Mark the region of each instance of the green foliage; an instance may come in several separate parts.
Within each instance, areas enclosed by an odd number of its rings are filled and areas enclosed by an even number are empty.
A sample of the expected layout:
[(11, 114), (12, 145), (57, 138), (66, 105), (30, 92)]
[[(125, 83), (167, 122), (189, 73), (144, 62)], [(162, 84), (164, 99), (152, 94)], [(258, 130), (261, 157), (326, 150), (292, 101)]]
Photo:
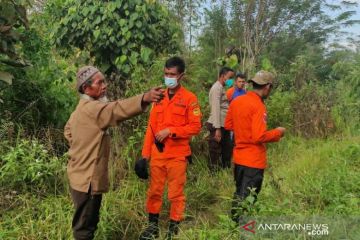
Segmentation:
[(225, 66), (229, 67), (233, 69), (236, 69), (238, 66), (239, 61), (236, 55), (234, 54), (231, 55), (227, 57), (222, 57), (217, 59), (217, 64), (222, 67)]
[(28, 29), (29, 25), (26, 12), (26, 8), (29, 2), (20, 0), (12, 1), (1, 0), (0, 3), (0, 63), (16, 67), (23, 67), (27, 65), (16, 50), (16, 44), (23, 41), (24, 36), (21, 32), (22, 28)]
[(7, 120), (23, 126), (26, 131), (34, 133), (35, 129), (46, 126), (52, 126), (60, 128), (64, 125), (71, 111), (76, 103), (76, 96), (72, 90), (71, 82), (75, 77), (76, 67), (67, 60), (59, 57), (57, 53), (53, 51), (49, 39), (49, 22), (47, 22), (46, 14), (40, 15), (33, 14), (30, 19), (32, 23), (36, 23), (36, 25), (30, 25), (28, 29), (23, 29), (19, 30), (22, 34), (26, 35), (28, 41), (23, 42), (17, 47), (32, 65), (26, 68), (7, 68), (10, 73), (14, 76), (11, 86), (7, 86), (2, 93), (3, 104), (0, 105), (0, 115), (8, 115)]
[(194, 62), (198, 64), (198, 69), (196, 69), (195, 74), (197, 74), (197, 78), (201, 79), (206, 85), (210, 85), (216, 78), (218, 71), (218, 67), (226, 65), (226, 60), (224, 56), (224, 51), (228, 43), (227, 38), (229, 30), (227, 24), (226, 14), (225, 9), (219, 6), (214, 5), (211, 10), (206, 9), (205, 14), (205, 21), (204, 28), (201, 35), (198, 38), (198, 49), (194, 52), (193, 56)]
[(305, 137), (326, 137), (333, 133), (335, 129), (334, 122), (332, 117), (331, 110), (334, 106), (336, 102), (336, 94), (331, 85), (325, 85), (321, 86), (314, 84), (308, 84), (303, 87), (298, 93), (296, 97), (292, 107), (292, 111), (294, 115), (294, 125), (293, 129), (296, 133), (301, 135)]
[[(318, 140), (307, 140), (287, 136), (281, 143), (269, 145), (269, 168), (266, 172), (262, 189), (255, 204), (250, 197), (245, 204), (249, 207), (248, 217), (251, 219), (256, 217), (268, 219), (268, 223), (282, 223), (286, 221), (276, 222), (277, 216), (287, 216), (294, 219), (295, 223), (308, 223), (310, 216), (321, 216), (327, 224), (331, 224), (331, 231), (329, 236), (335, 239), (344, 238), (356, 239), (356, 230), (349, 219), (349, 215), (360, 215), (359, 207), (360, 180), (357, 172), (360, 162), (360, 137), (346, 137), (342, 139)], [(186, 189), (187, 201), (186, 219), (180, 226), (179, 239), (193, 240), (202, 239), (238, 239), (246, 233), (242, 228), (235, 226), (228, 216), (235, 187), (231, 171), (225, 170), (211, 175), (207, 169), (207, 159), (196, 151), (193, 165), (189, 165)], [(6, 239), (19, 239), (23, 238), (38, 239), (66, 239), (71, 238), (71, 221), (73, 209), (71, 200), (68, 191), (63, 191), (55, 197), (51, 194), (40, 200), (37, 193), (7, 194), (12, 200), (11, 208), (3, 212), (0, 224), (0, 237)], [(101, 219), (95, 239), (136, 239), (147, 221), (144, 204), (148, 182), (138, 180), (132, 170), (121, 181), (119, 187), (104, 195), (101, 211)], [(168, 221), (169, 207), (169, 200), (164, 200), (160, 222), (162, 238), (166, 230)], [(291, 232), (275, 231), (270, 239), (301, 239), (303, 232)], [(263, 239), (270, 236), (257, 231), (254, 239)], [(32, 145), (23, 141), (20, 149), (33, 149)], [(332, 223), (332, 219), (344, 219), (341, 225)], [(44, 181), (43, 187), (48, 188), (52, 181)], [(41, 152), (44, 148), (37, 145), (36, 149)], [(53, 158), (48, 152), (47, 158)]]
[[(267, 102), (270, 122), (270, 126), (274, 127), (283, 124), (289, 128), (291, 132), (308, 137), (323, 137), (328, 136), (337, 131), (341, 133), (343, 117), (351, 119), (356, 115), (356, 111), (353, 107), (352, 113), (342, 114), (333, 112), (339, 110), (346, 111), (350, 109), (344, 106), (344, 98), (353, 103), (356, 102), (355, 98), (348, 96), (348, 93), (352, 91), (353, 86), (346, 89), (344, 94), (340, 88), (346, 82), (338, 81), (343, 76), (348, 76), (352, 65), (348, 60), (345, 64), (338, 63), (333, 66), (331, 64), (335, 59), (341, 58), (334, 53), (329, 54), (328, 57), (324, 57), (322, 49), (312, 47), (308, 47), (303, 54), (297, 56), (287, 69), (280, 72), (277, 77), (276, 87), (275, 91)], [(345, 65), (342, 67), (337, 67), (338, 73), (331, 69), (337, 65)], [(349, 53), (346, 58), (349, 58)]]
[(266, 102), (267, 109), (268, 115), (268, 128), (271, 129), (279, 126), (283, 126), (291, 131), (293, 129), (294, 119), (293, 105), (296, 98), (296, 93), (292, 92), (283, 92), (275, 90), (274, 92)]
[[(16, 208), (15, 212), (12, 208), (8, 209), (1, 209), (0, 211), (0, 214), (4, 214), (0, 225), (1, 230), (0, 235), (0, 239), (72, 239), (71, 224), (71, 219), (73, 215), (73, 209), (72, 202), (68, 195), (48, 195), (45, 199), (29, 193), (21, 195), (10, 195), (6, 196), (12, 200), (12, 206)], [(1, 210), (6, 210), (2, 213)]]
[(26, 35), (22, 33), (22, 28), (28, 29), (29, 26), (26, 11), (27, 2), (23, 1), (12, 1), (0, 0), (0, 104), (3, 103), (2, 94), (3, 86), (2, 88), (3, 83), (9, 84), (11, 85), (14, 78), (13, 74), (10, 71), (12, 67), (24, 67), (30, 65), (22, 58), (21, 53), (17, 48), (16, 44), (20, 43), (24, 40)]
[(4, 187), (3, 191), (8, 190), (14, 190), (22, 192), (27, 191), (32, 191), (44, 193), (48, 193), (51, 192), (56, 193), (59, 188), (63, 188), (64, 184), (62, 175), (63, 176), (65, 172), (65, 158), (59, 158), (54, 156), (48, 151), (44, 145), (35, 140), (19, 140), (15, 147), (10, 147), (6, 152), (1, 154), (0, 167), (0, 185)]
[(275, 73), (274, 72), (276, 71), (271, 62), (269, 58), (264, 56), (261, 61), (261, 69), (267, 71)]
[(35, 65), (23, 70), (11, 71), (15, 78), (12, 85), (7, 87), (7, 91), (3, 93), (3, 98), (4, 102), (0, 108), (0, 112), (6, 111), (10, 112), (10, 120), (14, 121), (16, 118), (16, 123), (24, 126), (26, 130), (37, 129), (42, 126), (46, 126), (50, 125), (59, 128), (64, 125), (71, 111), (76, 103), (76, 97), (75, 93), (72, 89), (71, 81), (75, 78), (75, 67), (55, 54), (51, 54), (51, 48), (48, 41), (41, 36), (35, 29), (29, 29), (28, 34), (29, 41), (22, 46), (23, 52), (27, 54), (28, 58)]
[(337, 98), (337, 102), (336, 106), (332, 109), (333, 116), (338, 127), (343, 130), (348, 130), (354, 134), (359, 133), (360, 125), (360, 81), (358, 76), (360, 75), (359, 66), (360, 60), (359, 55), (354, 55), (354, 58), (349, 61), (345, 62), (340, 62), (336, 63), (333, 67), (333, 72), (334, 78), (342, 79), (336, 84)]
[[(65, 48), (72, 46), (89, 52), (91, 57), (94, 57), (95, 63), (105, 72), (112, 72), (117, 71), (124, 76), (129, 76), (134, 67), (140, 65), (149, 65), (154, 55), (164, 52), (173, 52), (179, 49), (176, 40), (178, 35), (176, 24), (170, 24), (171, 18), (165, 8), (156, 2), (148, 1), (128, 1), (116, 0), (103, 2), (99, 2), (87, 0), (72, 0), (66, 2), (60, 19), (54, 30), (54, 40), (57, 46), (61, 46)], [(74, 49), (67, 49), (70, 52)]]
[[(210, 52), (208, 63), (222, 56), (225, 49), (230, 45), (235, 45), (242, 52), (240, 68), (242, 72), (253, 73), (257, 71), (263, 65), (262, 60), (264, 56), (268, 56), (273, 66), (278, 70), (288, 68), (289, 61), (293, 61), (296, 56), (300, 54), (308, 46), (315, 46), (320, 49), (322, 44), (324, 44), (331, 36), (339, 33), (340, 26), (348, 24), (357, 24), (356, 20), (349, 20), (352, 15), (357, 5), (356, 3), (346, 7), (345, 1), (340, 2), (332, 5), (327, 4), (320, 0), (294, 1), (253, 1), (233, 0), (226, 4), (218, 1), (213, 3), (210, 10), (205, 8), (204, 27), (199, 37), (199, 52)], [(340, 15), (337, 19), (332, 17), (328, 14), (327, 8), (336, 8)], [(229, 16), (225, 14), (231, 12)]]
[[(352, 208), (360, 203), (356, 197), (360, 190), (358, 186), (360, 179), (356, 171), (359, 161), (360, 142), (358, 137), (354, 137), (347, 140), (332, 140), (326, 141), (312, 140), (304, 142), (300, 139), (290, 139), (285, 141), (280, 145), (274, 145), (271, 149), (270, 156), (272, 156), (270, 171), (272, 176), (265, 184), (266, 189), (266, 195), (270, 194), (279, 193), (276, 198), (279, 205), (275, 208), (269, 207), (269, 212), (275, 215), (285, 210), (292, 212), (300, 205), (303, 210), (302, 215), (316, 214), (329, 215), (334, 215), (338, 214), (345, 215), (352, 214), (357, 215), (359, 211)], [(272, 186), (277, 181), (279, 189)]]
[(213, 50), (214, 50), (211, 46), (207, 46), (205, 47), (207, 48), (200, 52), (196, 52), (193, 56), (192, 61), (194, 62), (193, 71), (192, 77), (198, 80), (201, 84), (207, 88), (211, 87), (211, 86), (217, 78), (218, 72), (218, 65), (216, 61), (215, 55), (213, 54)]
[[(235, 13), (228, 17), (226, 5), (216, 6), (206, 12), (204, 30), (197, 40), (198, 46), (186, 61), (187, 67), (183, 85), (197, 94), (205, 122), (208, 116), (208, 90), (217, 77), (217, 58), (222, 57), (220, 64), (247, 71), (248, 77), (259, 68), (276, 72), (278, 81), (272, 94), (266, 102), (269, 116), (268, 128), (283, 126), (290, 130), (280, 143), (268, 145), (268, 165), (262, 190), (255, 204), (253, 195), (244, 201), (249, 216), (278, 216), (282, 215), (304, 217), (313, 215), (334, 216), (359, 215), (360, 178), (356, 170), (360, 167), (359, 110), (360, 89), (359, 54), (352, 51), (337, 50), (331, 51), (322, 45), (337, 24), (326, 16), (318, 21), (320, 1), (277, 1), (273, 3), (284, 8), (266, 15), (258, 14), (261, 9), (251, 1), (232, 0), (230, 4)], [(70, 239), (73, 209), (65, 173), (66, 157), (52, 148), (63, 141), (62, 131), (51, 127), (62, 128), (77, 101), (76, 94), (72, 89), (78, 65), (90, 62), (98, 64), (105, 73), (114, 73), (121, 80), (125, 97), (136, 95), (154, 86), (163, 84), (163, 68), (168, 53), (178, 51), (179, 25), (157, 0), (124, 0), (102, 1), (78, 0), (48, 0), (42, 10), (31, 8), (28, 27), (18, 21), (24, 13), (16, 15), (13, 10), (5, 12), (19, 19), (5, 20), (13, 23), (11, 30), (5, 29), (4, 20), (0, 18), (0, 42), (15, 36), (26, 36), (26, 40), (12, 38), (8, 54), (15, 50), (16, 55), (31, 62), (32, 66), (19, 69), (3, 63), (0, 67), (0, 75), (9, 82), (0, 81), (3, 102), (0, 106), (0, 139), (10, 139), (0, 145), (0, 239)], [(113, 137), (110, 164), (111, 191), (104, 196), (96, 239), (136, 239), (147, 221), (144, 206), (148, 182), (138, 180), (132, 170), (134, 162), (140, 155), (148, 116), (144, 114), (121, 124), (120, 128), (110, 131)], [(179, 239), (239, 239), (246, 236), (241, 228), (234, 226), (228, 215), (235, 186), (231, 171), (225, 170), (211, 175), (207, 168), (207, 143), (205, 130), (191, 140), (194, 164), (188, 167), (186, 188), (187, 206), (185, 221), (181, 224)], [(283, 30), (268, 38), (265, 32), (254, 33), (260, 28), (251, 28), (257, 15), (260, 26), (272, 18), (270, 30), (290, 14), (297, 18), (282, 26)], [(307, 235), (293, 234), (257, 235), (253, 239), (306, 239)], [(50, 127), (49, 132), (57, 132), (58, 136), (50, 134), (46, 144), (26, 135), (41, 133), (44, 127)], [(166, 229), (169, 211), (169, 201), (164, 200), (161, 221), (161, 238)], [(335, 239), (356, 239), (352, 228), (344, 223), (342, 235), (330, 235)], [(10, 142), (18, 125), (25, 126), (25, 139)], [(11, 4), (26, 6), (25, 1), (1, 1), (0, 16), (4, 16), (4, 6)], [(251, 59), (255, 43), (259, 43), (253, 67), (246, 66), (246, 58)], [(191, 4), (199, 1), (160, 1), (168, 5)], [(240, 53), (233, 55), (223, 51), (230, 45), (235, 45)], [(337, 18), (338, 23), (345, 23), (352, 12), (347, 12)], [(246, 32), (244, 6), (248, 6), (249, 20)], [(293, 133), (308, 137), (327, 137), (324, 139), (306, 139), (294, 137)], [(2, 53), (0, 62), (11, 60), (10, 56)], [(52, 41), (62, 48), (63, 57), (59, 56), (60, 48), (53, 49)], [(183, 9), (174, 14), (179, 17)], [(275, 10), (269, 7), (265, 12)]]

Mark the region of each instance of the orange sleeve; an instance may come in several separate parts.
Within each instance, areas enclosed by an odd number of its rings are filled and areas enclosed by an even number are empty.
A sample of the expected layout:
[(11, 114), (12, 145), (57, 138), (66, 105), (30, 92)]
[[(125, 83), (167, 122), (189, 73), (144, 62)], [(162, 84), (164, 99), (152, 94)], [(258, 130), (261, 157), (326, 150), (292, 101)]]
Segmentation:
[(199, 104), (197, 99), (195, 95), (190, 99), (187, 112), (188, 123), (184, 126), (178, 127), (170, 127), (169, 129), (171, 134), (170, 135), (171, 138), (188, 138), (199, 133), (201, 129), (201, 118), (202, 116)]
[(156, 112), (154, 109), (154, 105), (153, 105), (151, 110), (145, 135), (144, 140), (144, 142), (142, 150), (142, 157), (145, 158), (149, 159), (151, 154), (151, 148), (154, 142), (154, 135), (152, 130), (153, 128), (154, 132), (157, 127), (156, 118)]
[(233, 130), (233, 125), (232, 106), (235, 104), (233, 103), (231, 104), (230, 105), (228, 111), (225, 118), (224, 127), (227, 130)]
[(234, 91), (234, 87), (229, 88), (226, 92), (226, 95), (229, 102), (233, 101), (232, 100), (232, 96)]
[(280, 131), (275, 129), (271, 130), (266, 130), (267, 126), (267, 116), (265, 107), (261, 106), (256, 110), (252, 120), (252, 137), (253, 141), (257, 144), (261, 143), (274, 142), (279, 141), (281, 136), (281, 132)]

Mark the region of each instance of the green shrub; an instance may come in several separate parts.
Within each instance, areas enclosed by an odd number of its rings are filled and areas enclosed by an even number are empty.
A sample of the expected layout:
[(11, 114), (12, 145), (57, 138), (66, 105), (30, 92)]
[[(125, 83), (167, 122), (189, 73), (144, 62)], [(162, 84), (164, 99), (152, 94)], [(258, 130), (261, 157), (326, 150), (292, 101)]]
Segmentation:
[(59, 188), (62, 189), (65, 183), (63, 178), (65, 170), (65, 158), (59, 158), (50, 154), (46, 147), (37, 140), (32, 140), (20, 139), (14, 147), (10, 147), (9, 150), (2, 155), (0, 161), (0, 185), (5, 187), (5, 190), (28, 191), (34, 191), (48, 194), (50, 192), (54, 193), (58, 192)]
[(360, 133), (360, 77), (359, 79), (360, 70), (359, 69), (360, 57), (356, 57), (358, 58), (353, 61), (347, 62), (342, 62), (336, 63), (333, 67), (333, 73), (336, 77), (342, 80), (337, 82), (335, 89), (337, 93), (336, 104), (332, 111), (332, 115), (335, 121), (336, 126), (343, 132), (347, 131), (355, 135)]
[(295, 92), (287, 92), (275, 91), (270, 97), (268, 101), (266, 102), (268, 114), (268, 127), (269, 129), (281, 126), (291, 129), (293, 125), (293, 116), (292, 105), (296, 96)]
[(64, 196), (58, 195), (59, 196), (50, 195), (45, 198), (38, 198), (37, 196), (27, 193), (16, 196), (12, 201), (19, 205), (11, 210), (5, 211), (0, 222), (0, 239), (26, 239), (30, 240), (41, 239), (71, 239), (72, 232), (71, 231), (71, 220), (73, 213), (73, 206), (69, 195)]
[[(260, 196), (259, 202), (262, 206), (261, 213), (266, 215), (273, 214), (278, 215), (286, 213), (290, 215), (296, 214), (297, 210), (301, 205), (301, 215), (317, 214), (322, 215), (337, 215), (358, 214), (358, 201), (360, 177), (356, 172), (360, 163), (360, 140), (357, 136), (352, 138), (339, 140), (320, 140), (298, 141), (302, 139), (285, 139), (279, 144), (271, 146), (269, 153), (270, 167), (268, 170), (268, 176), (265, 178), (263, 190)], [(266, 205), (271, 202), (273, 203), (267, 207)], [(277, 187), (272, 183), (277, 182)]]

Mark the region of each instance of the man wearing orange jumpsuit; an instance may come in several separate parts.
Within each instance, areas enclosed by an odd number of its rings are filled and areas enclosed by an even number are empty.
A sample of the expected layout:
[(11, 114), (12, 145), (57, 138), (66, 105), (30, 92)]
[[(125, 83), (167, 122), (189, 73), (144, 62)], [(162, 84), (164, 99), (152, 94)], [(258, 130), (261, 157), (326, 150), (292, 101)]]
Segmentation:
[(196, 135), (201, 131), (201, 113), (197, 98), (194, 94), (183, 87), (180, 83), (185, 71), (185, 63), (180, 57), (172, 57), (166, 61), (164, 69), (165, 81), (166, 88), (164, 99), (159, 102), (154, 104), (150, 114), (142, 152), (143, 161), (150, 161), (150, 185), (147, 194), (146, 208), (149, 215), (149, 225), (142, 233), (139, 239), (152, 239), (158, 237), (159, 233), (158, 220), (162, 202), (162, 197), (166, 181), (168, 186), (168, 198), (171, 204), (169, 228), (167, 234), (167, 239), (171, 239), (178, 231), (178, 224), (183, 218), (185, 207), (185, 200), (184, 189), (186, 178), (187, 157), (191, 156), (191, 150), (189, 144), (190, 137)]
[(234, 171), (234, 177), (236, 184), (236, 190), (234, 194), (234, 198), (231, 211), (231, 217), (237, 224), (241, 220), (244, 209), (241, 208), (241, 203), (246, 197), (250, 195), (250, 189), (255, 189), (256, 194), (260, 193), (265, 168), (267, 163), (265, 143), (279, 141), (285, 132), (285, 128), (281, 127), (271, 130), (267, 130), (267, 113), (264, 101), (269, 95), (272, 89), (273, 79), (273, 75), (269, 72), (259, 71), (251, 81), (253, 84), (253, 91), (249, 91), (244, 95), (238, 97), (231, 102), (230, 106), (225, 119), (225, 129), (234, 131), (235, 141), (235, 146), (233, 151)]

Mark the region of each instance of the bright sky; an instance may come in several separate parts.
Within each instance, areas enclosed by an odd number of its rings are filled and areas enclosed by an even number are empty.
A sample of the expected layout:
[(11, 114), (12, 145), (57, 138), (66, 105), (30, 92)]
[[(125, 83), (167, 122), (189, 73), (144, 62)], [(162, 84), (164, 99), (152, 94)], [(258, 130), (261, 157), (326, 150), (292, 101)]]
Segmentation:
[[(347, 9), (343, 9), (344, 12), (346, 10), (351, 11), (356, 11), (356, 14), (350, 19), (356, 20), (360, 20), (360, 0), (347, 0), (350, 2), (354, 2), (358, 3), (358, 6), (349, 8)], [(352, 32), (357, 35), (360, 34), (360, 24), (357, 24), (351, 27), (347, 28), (344, 29), (351, 29), (351, 33)], [(337, 11), (330, 11), (329, 9), (328, 14), (331, 16), (336, 17), (341, 12)], [(329, 2), (331, 4), (340, 4), (338, 3), (343, 1), (338, 0), (329, 0), (326, 2)]]
[[(350, 34), (347, 36), (345, 36), (340, 39), (340, 41), (336, 41), (342, 45), (348, 45), (348, 40), (347, 42), (346, 37), (352, 37), (356, 39), (359, 39), (360, 37), (360, 24), (355, 24), (355, 25), (348, 27), (343, 26), (343, 28), (341, 30), (348, 32)], [(358, 3), (358, 6), (352, 7), (347, 9), (343, 9), (342, 11), (332, 11), (328, 10), (328, 14), (333, 17), (337, 17), (340, 13), (340, 12), (345, 11), (356, 11), (356, 14), (351, 17), (351, 20), (360, 20), (360, 0), (347, 0), (350, 2), (354, 2)], [(341, 0), (327, 0), (328, 3), (333, 4), (338, 4), (342, 2)], [(351, 48), (354, 46), (348, 46)]]

